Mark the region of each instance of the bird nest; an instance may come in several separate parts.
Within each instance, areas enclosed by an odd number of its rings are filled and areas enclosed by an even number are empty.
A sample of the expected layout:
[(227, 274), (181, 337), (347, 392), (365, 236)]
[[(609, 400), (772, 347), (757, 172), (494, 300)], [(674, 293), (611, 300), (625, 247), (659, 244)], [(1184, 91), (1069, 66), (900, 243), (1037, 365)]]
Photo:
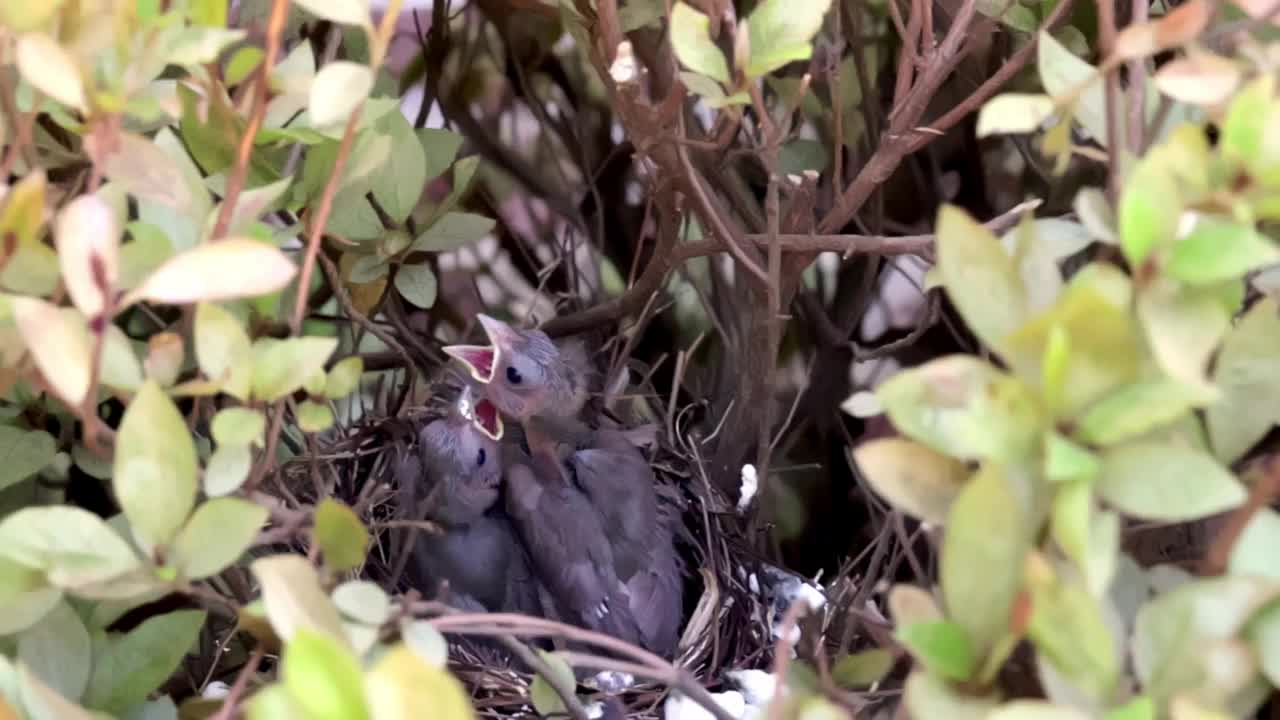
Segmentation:
[[(779, 635), (778, 626), (802, 580), (752, 555), (744, 538), (745, 521), (728, 498), (710, 482), (697, 441), (680, 432), (682, 413), (676, 413), (659, 436), (652, 462), (657, 480), (675, 490), (683, 505), (683, 531), (676, 541), (686, 569), (685, 604), (681, 639), (670, 667), (672, 675), (713, 689), (723, 683), (726, 670), (762, 667), (769, 662)], [(282, 468), (283, 492), (303, 505), (331, 496), (350, 504), (370, 529), (373, 542), (362, 574), (396, 594), (441, 601), (442, 611), (448, 602), (432, 588), (410, 588), (404, 573), (414, 533), (436, 530), (413, 513), (414, 488), (397, 487), (395, 468), (415, 447), (417, 429), (441, 413), (450, 396), (450, 383), (437, 381), (415, 397), (390, 381), (362, 395), (366, 406), (357, 409), (360, 419), (335, 428)], [(529, 676), (481, 645), (451, 636), (450, 667), (471, 692), (477, 711), (488, 716), (524, 715), (530, 713)], [(629, 717), (661, 717), (661, 702), (671, 683), (646, 682), (642, 677), (621, 695)]]

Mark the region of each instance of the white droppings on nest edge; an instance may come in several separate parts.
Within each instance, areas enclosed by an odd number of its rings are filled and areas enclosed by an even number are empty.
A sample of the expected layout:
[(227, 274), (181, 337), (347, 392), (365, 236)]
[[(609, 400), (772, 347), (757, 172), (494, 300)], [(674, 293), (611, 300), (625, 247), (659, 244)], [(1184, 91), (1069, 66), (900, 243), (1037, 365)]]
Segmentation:
[(753, 464), (743, 464), (741, 471), (740, 497), (737, 506), (737, 510), (739, 514), (745, 512), (754, 498), (758, 490), (758, 477), (756, 469)]
[(615, 58), (609, 69), (610, 76), (617, 84), (628, 84), (633, 83), (638, 79), (639, 67), (634, 56), (631, 42), (625, 39), (617, 46)]

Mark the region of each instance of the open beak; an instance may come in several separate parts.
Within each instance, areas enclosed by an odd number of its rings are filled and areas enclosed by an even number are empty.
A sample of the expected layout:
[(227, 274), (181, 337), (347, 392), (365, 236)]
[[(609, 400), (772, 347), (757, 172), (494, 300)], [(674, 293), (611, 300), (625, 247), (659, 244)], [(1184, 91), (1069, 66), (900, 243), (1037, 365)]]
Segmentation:
[(475, 402), (472, 411), (472, 421), (481, 432), (494, 441), (499, 441), (503, 437), (504, 427), (501, 417), (495, 406), (486, 399), (482, 398)]
[(452, 345), (443, 347), (443, 352), (460, 361), (467, 367), (472, 378), (479, 382), (488, 384), (493, 378), (498, 359), (498, 350), (496, 346), (462, 345)]
[(508, 324), (493, 317), (481, 313), (476, 316), (484, 330), (492, 346), (497, 349), (510, 349), (519, 338), (517, 332)]

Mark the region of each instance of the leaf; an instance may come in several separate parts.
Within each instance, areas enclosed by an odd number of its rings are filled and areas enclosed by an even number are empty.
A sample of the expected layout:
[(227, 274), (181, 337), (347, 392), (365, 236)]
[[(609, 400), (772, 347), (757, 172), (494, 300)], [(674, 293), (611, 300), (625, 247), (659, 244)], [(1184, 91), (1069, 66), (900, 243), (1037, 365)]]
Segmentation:
[(1280, 260), (1280, 251), (1250, 223), (1244, 223), (1196, 213), (1194, 224), (1189, 233), (1173, 246), (1165, 270), (1173, 278), (1192, 285), (1204, 285), (1229, 280), (1238, 280), (1248, 273)]
[(24, 709), (31, 717), (37, 720), (102, 720), (65, 698), (42, 682), (26, 666), (18, 665), (20, 695)]
[(1002, 342), (1009, 333), (1021, 326), (1026, 319), (1026, 294), (1018, 278), (1011, 259), (991, 232), (971, 219), (964, 211), (949, 205), (944, 205), (938, 215), (937, 241), (938, 267), (949, 298), (956, 306), (966, 323), (985, 344), (998, 351)]
[(364, 371), (363, 358), (357, 355), (345, 358), (334, 365), (328, 373), (324, 393), (325, 397), (334, 400), (346, 397), (359, 388), (360, 379)]
[(923, 521), (938, 525), (943, 524), (953, 501), (968, 478), (968, 472), (962, 463), (904, 438), (881, 438), (864, 443), (853, 451), (853, 458), (862, 474), (875, 490), (895, 508)]
[(1063, 706), (1040, 700), (1014, 700), (999, 707), (987, 716), (988, 720), (1089, 720), (1090, 715), (1078, 709)]
[(104, 310), (106, 293), (112, 292), (119, 275), (119, 244), (122, 231), (119, 219), (105, 200), (97, 194), (85, 194), (77, 197), (58, 214), (55, 231), (55, 239), (63, 280), (71, 299), (84, 315), (94, 318)]
[(135, 393), (145, 380), (142, 366), (134, 352), (132, 342), (120, 327), (109, 323), (104, 330), (105, 334), (100, 368), (100, 381), (104, 386)]
[(84, 401), (90, 385), (90, 344), (83, 317), (73, 309), (61, 308), (35, 298), (15, 297), (11, 301), (15, 320), (24, 342), (42, 376), (50, 385), (58, 397), (71, 408), (79, 408)]
[[(291, 185), (293, 178), (286, 177), (274, 182), (258, 187), (243, 190), (239, 195), (229, 217), (227, 226), (220, 238), (205, 238), (217, 241), (227, 237), (246, 234), (268, 209), (275, 206)], [(222, 204), (220, 204), (210, 213), (207, 233), (211, 233), (217, 217), (221, 212)]]
[(1165, 165), (1160, 154), (1150, 153), (1136, 164), (1121, 194), (1118, 211), (1118, 224), (1121, 248), (1130, 264), (1140, 264), (1156, 249), (1171, 243), (1176, 236), (1183, 203), (1176, 179)]
[(254, 344), (253, 393), (254, 398), (271, 402), (293, 393), (312, 375), (323, 372), (324, 365), (337, 347), (337, 338), (317, 337), (300, 337), (281, 340), (261, 339)]
[(28, 32), (18, 37), (15, 50), (17, 66), (24, 79), (38, 90), (63, 104), (80, 111), (88, 111), (88, 104), (84, 84), (76, 58), (47, 35), (37, 32)]
[(962, 459), (1018, 459), (1032, 450), (1036, 440), (1040, 418), (1035, 399), (1023, 384), (974, 356), (950, 355), (899, 373), (884, 381), (876, 391), (877, 397), (895, 427), (904, 434), (946, 455)]
[(914, 623), (944, 620), (943, 615), (934, 597), (930, 592), (914, 585), (896, 584), (891, 587), (888, 597), (888, 604), (890, 615), (899, 627)]
[(1149, 696), (1141, 695), (1125, 703), (1117, 706), (1106, 713), (1103, 720), (1156, 720), (1157, 716), (1154, 703)]
[(424, 662), (434, 668), (444, 669), (447, 663), (448, 649), (447, 643), (443, 635), (429, 622), (422, 620), (414, 620), (401, 625), (401, 638), (406, 646), (411, 650)]
[(676, 56), (683, 65), (693, 71), (709, 77), (721, 83), (729, 83), (729, 71), (723, 54), (711, 38), (709, 32), (709, 18), (705, 15), (683, 2), (677, 2), (672, 9), (670, 19), (670, 32), (672, 48)]
[[(1096, 69), (1069, 51), (1048, 32), (1042, 31), (1039, 37), (1036, 66), (1046, 93), (1057, 99), (1062, 99), (1073, 93), (1080, 93), (1074, 107), (1074, 116), (1091, 138), (1104, 147), (1108, 144), (1104, 89), (1101, 76)], [(1126, 182), (1127, 188), (1131, 182)]]
[(812, 0), (802, 3), (789, 2), (785, 0), (763, 0), (748, 16), (749, 38), (749, 59), (745, 68), (746, 75), (750, 78), (761, 77), (793, 61), (808, 59), (812, 53), (811, 43), (822, 27), (823, 19), (831, 5), (831, 0)]
[(28, 567), (44, 570), (51, 585), (68, 590), (80, 590), (90, 585), (116, 579), (139, 568), (139, 561), (127, 543), (96, 515), (83, 509), (66, 506), (25, 507), (5, 517), (0, 523), (0, 555)]
[(1193, 288), (1158, 279), (1148, 285), (1138, 299), (1137, 311), (1150, 347), (1160, 367), (1171, 377), (1182, 382), (1188, 392), (1196, 393), (1205, 402), (1217, 399), (1221, 393), (1207, 381), (1206, 372), (1210, 359), (1230, 327), (1232, 310), (1225, 307), (1216, 288)]
[(0, 425), (0, 490), (16, 484), (35, 474), (52, 462), (57, 451), (56, 439), (44, 431), (27, 431), (12, 426)]
[(317, 572), (305, 558), (299, 555), (283, 554), (260, 558), (251, 564), (250, 569), (259, 583), (266, 612), (272, 627), (280, 638), (289, 644), (299, 628), (327, 635), (346, 646), (346, 638), (338, 612), (321, 586)]
[(1129, 60), (1138, 59), (1191, 42), (1206, 28), (1215, 10), (1215, 6), (1206, 0), (1189, 0), (1169, 10), (1158, 19), (1128, 25), (1116, 36), (1112, 53), (1112, 60)]
[(893, 651), (881, 648), (876, 648), (848, 654), (836, 661), (831, 670), (832, 679), (840, 687), (852, 690), (874, 685), (884, 679), (896, 663), (896, 657)]
[(986, 102), (981, 109), (978, 116), (976, 133), (979, 138), (995, 135), (1029, 133), (1037, 131), (1055, 113), (1055, 104), (1051, 97), (1041, 94), (1011, 93), (1003, 93)]
[(1206, 413), (1207, 430), (1215, 455), (1224, 463), (1234, 462), (1263, 437), (1280, 419), (1280, 311), (1275, 300), (1269, 297), (1261, 299), (1252, 306), (1225, 338), (1214, 367), (1213, 380), (1222, 393), (1220, 401), (1209, 406)]
[(341, 60), (330, 63), (321, 68), (311, 87), (308, 109), (312, 122), (319, 128), (345, 122), (366, 98), (373, 86), (374, 75), (368, 66)]
[(304, 627), (298, 630), (285, 648), (282, 671), (282, 681), (296, 705), (304, 712), (306, 717), (318, 720), (359, 720), (369, 717), (364, 690), (361, 683), (362, 672), (359, 663), (349, 649), (332, 638)]
[(413, 128), (402, 112), (394, 112), (386, 115), (376, 126), (390, 137), (395, 149), (372, 179), (372, 193), (383, 209), (397, 225), (404, 222), (418, 203), (428, 178), (425, 152), (415, 136)]
[(1034, 554), (1029, 577), (1032, 611), (1028, 627), (1028, 634), (1040, 654), (1077, 689), (1094, 701), (1104, 701), (1114, 688), (1119, 678), (1121, 660), (1098, 602), (1083, 589), (1054, 576), (1047, 560)]
[(1014, 600), (1021, 585), (1023, 560), (1029, 548), (1028, 528), (1022, 504), (1016, 496), (1005, 471), (998, 465), (984, 464), (952, 503), (941, 554), (940, 577), (948, 617), (963, 628), (977, 654), (984, 655), (1008, 629)]
[(333, 602), (346, 617), (364, 624), (376, 626), (383, 624), (390, 618), (392, 609), (391, 602), (385, 591), (375, 583), (362, 580), (354, 580), (343, 583), (334, 589), (332, 596)]
[(211, 423), (211, 433), (214, 440), (219, 446), (225, 445), (262, 446), (266, 423), (266, 419), (261, 410), (244, 407), (229, 407), (217, 412)]
[(218, 497), (228, 495), (239, 489), (248, 478), (252, 464), (252, 455), (248, 445), (222, 445), (213, 452), (208, 460), (204, 475), (203, 487), (206, 494), (212, 497)]
[(454, 676), (442, 669), (432, 667), (407, 648), (401, 646), (392, 649), (383, 656), (365, 676), (365, 692), (368, 699), (371, 716), (383, 720), (414, 720), (422, 716), (422, 708), (430, 708), (432, 717), (441, 720), (472, 720), (475, 716), (467, 695), (462, 686)]
[(63, 597), (62, 591), (48, 583), (42, 571), (19, 563), (5, 556), (0, 556), (0, 635), (7, 635), (23, 631), (43, 618)]
[(22, 632), (17, 639), (17, 660), (38, 677), (49, 687), (68, 699), (79, 699), (88, 685), (90, 674), (91, 645), (89, 633), (81, 619), (67, 603), (60, 602), (39, 622)]
[(414, 131), (424, 151), (425, 163), (425, 177), (428, 181), (437, 177), (444, 173), (454, 161), (463, 141), (462, 136), (455, 132), (437, 128), (421, 128)]
[(1044, 446), (1045, 456), (1045, 476), (1048, 480), (1057, 481), (1090, 480), (1095, 476), (1099, 466), (1099, 460), (1093, 453), (1055, 432), (1046, 433)]
[(148, 352), (143, 364), (148, 377), (163, 387), (168, 387), (173, 385), (182, 369), (184, 357), (183, 337), (171, 332), (160, 332), (148, 339)]
[(1073, 210), (1080, 221), (1097, 240), (1111, 244), (1117, 243), (1115, 214), (1102, 190), (1094, 187), (1087, 187), (1080, 190), (1073, 203)]
[(1227, 569), (1234, 575), (1252, 575), (1280, 580), (1280, 569), (1275, 562), (1276, 547), (1280, 547), (1280, 514), (1269, 508), (1260, 508), (1251, 517), (1232, 546)]
[(320, 18), (341, 24), (364, 26), (370, 26), (370, 3), (366, 0), (294, 0), (295, 3)]
[(184, 578), (198, 580), (218, 574), (241, 557), (251, 544), (268, 519), (267, 509), (247, 500), (221, 496), (207, 501), (198, 507), (175, 540), (172, 548), (173, 564)]
[(231, 238), (198, 246), (175, 256), (158, 268), (137, 288), (125, 297), (124, 306), (142, 300), (148, 300), (170, 304), (179, 304), (216, 301), (265, 295), (283, 289), (293, 278), (297, 269), (286, 255), (277, 248), (249, 238)]
[(197, 465), (195, 447), (183, 417), (173, 403), (153, 381), (147, 381), (126, 409), (117, 434), (113, 478), (115, 495), (129, 521), (135, 538), (146, 547), (167, 544), (185, 523), (195, 503), (197, 488)]
[(99, 157), (102, 171), (115, 182), (119, 183), (131, 194), (182, 214), (202, 209), (208, 201), (205, 197), (197, 199), (195, 193), (200, 187), (193, 188), (182, 168), (159, 144), (159, 135), (156, 142), (135, 133), (120, 132), (108, 143), (91, 134), (85, 137), (86, 148), (91, 156)]
[(1158, 427), (1172, 422), (1192, 410), (1203, 399), (1203, 394), (1181, 383), (1165, 379), (1137, 381), (1116, 391), (1092, 406), (1078, 421), (1076, 434), (1079, 439), (1089, 444), (1105, 446), (1117, 444), (1140, 436)]
[(364, 562), (369, 539), (368, 532), (359, 518), (348, 506), (336, 500), (326, 499), (319, 503), (315, 512), (315, 541), (320, 547), (323, 553), (325, 564), (335, 572), (356, 568)]
[(1199, 519), (1236, 507), (1245, 501), (1247, 493), (1237, 479), (1209, 455), (1188, 447), (1152, 442), (1139, 442), (1116, 447), (1103, 452), (1102, 463), (1096, 483), (1097, 492), (1107, 502), (1128, 515), (1141, 519), (1177, 522)]
[(417, 237), (411, 247), (413, 251), (442, 252), (451, 251), (485, 237), (494, 227), (495, 221), (491, 218), (470, 213), (456, 212), (449, 212), (437, 220)]
[(943, 678), (958, 681), (968, 680), (976, 670), (978, 660), (964, 628), (953, 622), (942, 620), (930, 622), (918, 622), (900, 626), (894, 636), (929, 670)]
[(206, 618), (204, 610), (180, 610), (149, 618), (128, 633), (107, 635), (102, 655), (95, 654), (94, 668), (84, 700), (86, 706), (116, 714), (144, 700), (170, 676), (194, 645)]
[(201, 303), (197, 308), (195, 318), (195, 349), (200, 369), (210, 379), (221, 384), (223, 391), (242, 401), (248, 400), (253, 371), (253, 355), (249, 339), (239, 321), (230, 313), (221, 307), (210, 303)]
[(328, 405), (308, 400), (299, 404), (296, 414), (299, 430), (308, 433), (322, 432), (333, 426), (334, 416)]
[(174, 251), (173, 245), (163, 229), (155, 225), (135, 220), (126, 225), (126, 231), (132, 239), (120, 248), (120, 276), (117, 284), (119, 289), (126, 290), (134, 289), (156, 269), (172, 256)]
[(1154, 84), (1161, 93), (1174, 100), (1204, 107), (1215, 107), (1227, 101), (1238, 88), (1242, 79), (1242, 70), (1233, 61), (1206, 51), (1197, 51), (1162, 64), (1153, 77)]
[(986, 720), (993, 709), (997, 707), (999, 701), (994, 697), (965, 694), (951, 688), (946, 681), (932, 674), (921, 671), (913, 671), (906, 681), (904, 692), (904, 705), (910, 717), (917, 720), (931, 720), (935, 718), (945, 718), (949, 720)]
[[(566, 710), (562, 700), (549, 683), (541, 674), (535, 674), (529, 690), (531, 702), (540, 716), (547, 717), (566, 714)], [(536, 651), (549, 669), (563, 687), (576, 687), (576, 680), (570, 667), (564, 659), (555, 653), (537, 649)]]
[(397, 272), (394, 283), (401, 296), (417, 307), (424, 309), (429, 309), (434, 305), (437, 293), (437, 279), (429, 264), (425, 262), (413, 265), (402, 265)]

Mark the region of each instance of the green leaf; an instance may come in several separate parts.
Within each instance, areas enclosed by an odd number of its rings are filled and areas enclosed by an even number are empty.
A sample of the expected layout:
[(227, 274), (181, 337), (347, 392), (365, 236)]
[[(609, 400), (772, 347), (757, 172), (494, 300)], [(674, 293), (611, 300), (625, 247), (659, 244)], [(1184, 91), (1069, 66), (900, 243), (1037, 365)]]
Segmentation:
[(294, 0), (295, 3), (318, 17), (340, 24), (363, 26), (370, 26), (370, 5), (368, 0)]
[(101, 654), (96, 651), (93, 671), (84, 699), (85, 706), (116, 714), (142, 701), (173, 673), (183, 658), (194, 645), (207, 616), (203, 610), (180, 610), (149, 618), (128, 633), (107, 635), (103, 640), (106, 644)]
[(429, 264), (424, 262), (413, 265), (402, 265), (397, 272), (394, 282), (397, 289), (403, 297), (415, 306), (424, 309), (429, 309), (434, 305), (437, 293), (437, 279)]
[(1197, 213), (1191, 231), (1173, 246), (1165, 270), (1173, 278), (1192, 285), (1205, 285), (1227, 280), (1238, 280), (1248, 273), (1280, 260), (1280, 251), (1250, 223), (1239, 222)]
[(229, 312), (220, 306), (209, 303), (202, 303), (197, 307), (195, 319), (195, 350), (200, 369), (210, 380), (220, 383), (224, 392), (242, 401), (248, 400), (253, 371), (253, 356), (249, 338), (239, 321)]
[(58, 307), (37, 299), (15, 296), (11, 301), (15, 320), (24, 343), (41, 374), (62, 401), (72, 408), (79, 408), (88, 392), (90, 380), (90, 343), (84, 318), (75, 309)]
[(261, 64), (266, 55), (262, 48), (254, 46), (245, 46), (236, 50), (227, 61), (224, 72), (224, 78), (226, 85), (230, 87), (238, 85), (249, 77), (250, 73), (254, 72)]
[(997, 459), (1012, 460), (1024, 457), (1032, 450), (1038, 437), (1040, 418), (1035, 398), (1022, 383), (974, 356), (952, 355), (898, 373), (881, 384), (875, 393), (894, 426), (904, 434), (944, 454), (961, 459)]
[(443, 129), (431, 128), (421, 128), (414, 131), (424, 151), (425, 165), (424, 176), (428, 181), (437, 177), (444, 173), (454, 161), (463, 141), (462, 136), (457, 133)]
[(670, 20), (670, 32), (672, 48), (676, 56), (683, 65), (691, 70), (725, 84), (729, 83), (729, 71), (723, 54), (711, 38), (709, 32), (709, 17), (682, 2), (677, 2), (672, 8)]
[(106, 326), (100, 369), (100, 381), (104, 386), (136, 393), (144, 381), (142, 365), (135, 354), (131, 340), (118, 326), (112, 324)]
[(495, 221), (491, 218), (470, 213), (456, 212), (449, 212), (437, 220), (415, 239), (411, 247), (412, 251), (443, 252), (454, 250), (485, 237), (494, 227)]
[(422, 717), (422, 708), (431, 708), (431, 716), (440, 720), (472, 720), (475, 716), (466, 693), (457, 679), (447, 671), (428, 665), (409, 649), (402, 646), (388, 651), (365, 676), (365, 693), (369, 701), (370, 715), (381, 720), (415, 720)]
[(398, 224), (403, 222), (418, 203), (428, 178), (425, 152), (415, 136), (413, 128), (402, 113), (395, 112), (386, 114), (378, 123), (377, 128), (391, 137), (395, 149), (372, 179), (372, 192), (384, 211)]
[(1165, 379), (1139, 381), (1123, 387), (1094, 404), (1078, 421), (1077, 437), (1086, 443), (1105, 446), (1113, 445), (1138, 437), (1185, 415), (1202, 401), (1203, 393), (1178, 382)]
[(248, 445), (229, 444), (218, 447), (209, 457), (204, 475), (203, 488), (208, 496), (217, 497), (228, 495), (238, 490), (249, 477), (252, 464), (252, 454)]
[[(206, 211), (207, 193), (198, 185), (192, 185), (184, 168), (161, 144), (161, 134), (153, 140), (134, 133), (122, 132), (112, 138), (111, 142), (98, 149), (101, 156), (101, 169), (115, 182), (119, 183), (131, 194), (181, 215)], [(97, 141), (90, 135), (85, 141), (91, 148)]]
[(945, 718), (949, 720), (986, 720), (990, 712), (998, 706), (997, 697), (966, 694), (953, 689), (945, 680), (927, 672), (915, 671), (907, 678), (904, 691), (904, 704), (911, 718), (923, 720), (937, 718)]
[(1094, 187), (1087, 187), (1080, 190), (1073, 203), (1073, 209), (1080, 221), (1089, 231), (1093, 238), (1106, 243), (1115, 245), (1116, 241), (1116, 219), (1115, 214), (1105, 194), (1101, 189)]
[[(530, 687), (530, 698), (536, 711), (543, 717), (566, 714), (566, 710), (562, 700), (545, 678), (540, 675), (535, 675)], [(568, 687), (576, 687), (576, 682), (572, 670), (565, 660), (555, 653), (538, 649), (537, 651), (543, 661), (561, 684)]]
[(1086, 449), (1055, 432), (1048, 432), (1045, 436), (1045, 477), (1052, 481), (1091, 480), (1095, 476), (1100, 465), (1097, 457)]
[[(1280, 604), (1273, 603), (1250, 622), (1247, 629), (1247, 635), (1258, 656), (1262, 672), (1273, 685), (1280, 683)], [(1272, 570), (1266, 574), (1270, 577), (1276, 576)], [(1274, 546), (1269, 549), (1274, 558)]]
[(47, 35), (37, 32), (30, 32), (22, 35), (17, 39), (15, 56), (18, 69), (24, 79), (38, 90), (57, 101), (74, 109), (84, 111), (88, 109), (86, 92), (78, 64), (74, 56)]
[(210, 499), (200, 505), (177, 537), (172, 548), (174, 566), (184, 578), (198, 580), (218, 574), (241, 557), (251, 544), (268, 519), (267, 509), (247, 500), (228, 497)]
[(11, 486), (37, 473), (52, 461), (57, 451), (56, 442), (52, 436), (43, 431), (27, 431), (16, 427), (0, 425), (0, 490)]
[(315, 127), (324, 127), (346, 122), (349, 117), (367, 97), (373, 85), (374, 75), (368, 66), (340, 60), (329, 63), (320, 69), (312, 85), (308, 105), (308, 112)]
[(947, 621), (914, 622), (900, 627), (894, 635), (923, 666), (940, 677), (957, 681), (967, 681), (976, 670), (978, 660), (964, 628), (955, 623)]
[(1155, 705), (1149, 696), (1141, 695), (1126, 703), (1110, 710), (1104, 715), (1104, 720), (1156, 720), (1157, 716)]
[(896, 655), (891, 651), (880, 647), (848, 654), (836, 661), (831, 670), (831, 675), (836, 684), (845, 689), (860, 689), (880, 682), (892, 669), (896, 662)]
[(923, 521), (939, 525), (944, 523), (952, 503), (968, 478), (968, 471), (961, 462), (904, 438), (897, 437), (877, 439), (864, 443), (852, 452), (853, 458), (862, 474), (875, 490), (895, 508)]
[(1118, 227), (1121, 247), (1127, 260), (1134, 265), (1142, 263), (1156, 249), (1171, 244), (1177, 236), (1183, 201), (1178, 183), (1159, 153), (1151, 153), (1139, 161), (1126, 182), (1120, 198), (1118, 213)]
[(1039, 36), (1036, 67), (1046, 93), (1055, 98), (1062, 98), (1083, 88), (1074, 107), (1074, 116), (1091, 138), (1105, 147), (1108, 141), (1105, 107), (1105, 91), (1097, 70), (1065, 48), (1057, 39), (1047, 32), (1041, 32)]
[(1143, 519), (1179, 522), (1202, 518), (1236, 507), (1245, 501), (1247, 493), (1237, 479), (1209, 455), (1188, 447), (1154, 442), (1139, 442), (1109, 449), (1102, 454), (1102, 465), (1096, 483), (1097, 491), (1104, 500), (1128, 515)]
[(811, 0), (801, 3), (789, 2), (785, 0), (763, 0), (748, 16), (749, 38), (749, 58), (745, 72), (749, 78), (757, 78), (769, 73), (793, 61), (808, 59), (812, 53), (812, 41), (821, 29), (824, 17), (831, 6), (830, 0)]
[[(228, 224), (221, 238), (205, 238), (214, 240), (246, 234), (268, 209), (276, 206), (277, 202), (283, 197), (293, 181), (293, 177), (286, 177), (269, 184), (244, 190), (238, 195), (235, 206), (230, 215)], [(211, 233), (217, 217), (221, 213), (222, 204), (219, 204), (209, 215), (207, 233)]]
[(327, 376), (324, 393), (325, 397), (333, 400), (344, 398), (358, 389), (361, 376), (363, 372), (363, 359), (359, 356), (351, 356), (340, 361), (331, 368)]
[(1236, 93), (1229, 106), (1221, 127), (1219, 145), (1223, 158), (1247, 169), (1253, 174), (1263, 176), (1274, 174), (1275, 150), (1270, 147), (1269, 119), (1274, 115), (1274, 104), (1275, 83), (1274, 78), (1264, 74), (1253, 80)]
[(280, 291), (292, 280), (297, 271), (291, 260), (278, 248), (249, 238), (229, 238), (201, 245), (172, 257), (146, 278), (139, 287), (127, 294), (122, 304), (129, 305), (141, 299), (170, 304), (183, 304), (255, 297)]
[(28, 667), (18, 665), (20, 692), (17, 694), (21, 697), (23, 708), (30, 717), (36, 720), (101, 720), (101, 716), (96, 716), (70, 701), (40, 681)]
[(333, 590), (332, 597), (334, 603), (342, 614), (351, 619), (364, 624), (376, 626), (384, 623), (390, 618), (392, 609), (391, 602), (386, 592), (375, 583), (362, 580), (354, 580), (343, 583)]
[(1158, 279), (1146, 287), (1138, 299), (1137, 309), (1150, 347), (1160, 367), (1171, 377), (1182, 382), (1186, 392), (1197, 394), (1202, 405), (1217, 398), (1220, 393), (1207, 381), (1206, 374), (1210, 359), (1230, 327), (1233, 310), (1224, 306), (1215, 288), (1193, 288)]
[(948, 617), (964, 629), (975, 651), (980, 655), (985, 654), (1008, 629), (1011, 608), (1022, 581), (1023, 559), (1029, 547), (1028, 529), (1023, 507), (1003, 469), (998, 465), (986, 464), (980, 468), (952, 505), (941, 554), (940, 577)]
[(276, 634), (287, 643), (291, 642), (299, 628), (326, 635), (346, 646), (346, 636), (337, 610), (321, 586), (319, 575), (304, 556), (283, 554), (261, 558), (253, 562), (250, 567), (261, 588), (262, 598), (267, 616)]
[(184, 524), (194, 505), (197, 491), (197, 465), (195, 447), (184, 420), (175, 405), (153, 381), (147, 381), (126, 410), (117, 435), (113, 479), (116, 497), (129, 520), (135, 538), (145, 546), (161, 545), (170, 541)]
[(220, 446), (225, 445), (262, 446), (266, 424), (266, 418), (261, 411), (246, 407), (228, 407), (218, 412), (211, 422), (211, 431), (214, 441)]
[(358, 661), (347, 648), (333, 639), (305, 628), (300, 628), (284, 649), (282, 681), (296, 705), (303, 710), (307, 717), (319, 720), (360, 720), (369, 716), (361, 680), (362, 674)]
[(331, 427), (335, 419), (329, 405), (308, 400), (299, 404), (296, 414), (299, 429), (308, 433), (321, 432)]
[(443, 635), (429, 622), (422, 620), (414, 620), (403, 624), (401, 628), (401, 638), (406, 646), (414, 652), (420, 659), (431, 667), (443, 669), (447, 664), (448, 646)]
[(315, 542), (321, 547), (326, 565), (332, 570), (341, 571), (359, 567), (364, 561), (369, 539), (368, 532), (359, 518), (350, 508), (337, 500), (325, 499), (318, 504), (315, 513)]
[(324, 365), (337, 346), (337, 338), (315, 337), (301, 337), (282, 340), (263, 338), (254, 343), (253, 398), (272, 402), (295, 392), (313, 374), (323, 372)]
[(1280, 419), (1280, 309), (1273, 298), (1266, 297), (1259, 300), (1248, 310), (1226, 337), (1214, 365), (1213, 380), (1222, 393), (1220, 401), (1209, 406), (1206, 413), (1207, 430), (1215, 455), (1224, 463), (1235, 462), (1260, 440)]
[(1059, 705), (1047, 701), (1037, 700), (1016, 700), (1005, 704), (992, 712), (986, 717), (990, 720), (1089, 720), (1092, 716), (1075, 708)]
[(1280, 547), (1280, 514), (1269, 508), (1261, 508), (1252, 515), (1232, 547), (1228, 567), (1230, 573), (1236, 575), (1252, 575), (1280, 580), (1280, 569), (1275, 562), (1276, 547)]
[(0, 524), (0, 554), (28, 567), (44, 570), (50, 583), (63, 589), (83, 591), (89, 586), (115, 579), (137, 569), (140, 564), (129, 545), (96, 515), (78, 508), (64, 506), (27, 507), (8, 515)]
[(119, 248), (122, 231), (120, 217), (115, 214), (110, 204), (99, 194), (84, 194), (74, 199), (59, 212), (55, 225), (55, 240), (63, 281), (74, 304), (87, 317), (97, 317), (104, 310), (106, 294), (112, 292), (119, 274)]
[(37, 623), (20, 634), (17, 639), (17, 660), (49, 686), (65, 698), (78, 700), (88, 685), (90, 674), (91, 644), (89, 633), (81, 619), (67, 603), (61, 601)]
[(1037, 131), (1056, 112), (1053, 98), (1042, 94), (1012, 93), (1002, 93), (987, 101), (979, 111), (976, 134), (980, 138), (994, 135), (1032, 133)]
[(0, 635), (6, 635), (25, 630), (45, 616), (63, 597), (62, 591), (50, 585), (41, 570), (15, 561), (6, 556), (0, 555)]
[(126, 224), (125, 228), (131, 240), (123, 244), (120, 250), (120, 276), (117, 284), (120, 289), (131, 290), (137, 287), (156, 269), (174, 254), (174, 247), (164, 229), (155, 225), (140, 221), (136, 221)]
[(973, 221), (965, 211), (945, 204), (938, 214), (937, 239), (938, 268), (948, 295), (970, 328), (988, 346), (998, 350), (1007, 335), (1022, 325), (1026, 318), (1026, 294), (1010, 258), (994, 235), (988, 229)]
[(1039, 571), (1031, 573), (1032, 612), (1028, 628), (1028, 634), (1038, 651), (1074, 687), (1093, 700), (1104, 701), (1118, 682), (1121, 661), (1098, 601), (1083, 589), (1054, 577), (1046, 561), (1038, 558), (1039, 563), (1032, 563)]

